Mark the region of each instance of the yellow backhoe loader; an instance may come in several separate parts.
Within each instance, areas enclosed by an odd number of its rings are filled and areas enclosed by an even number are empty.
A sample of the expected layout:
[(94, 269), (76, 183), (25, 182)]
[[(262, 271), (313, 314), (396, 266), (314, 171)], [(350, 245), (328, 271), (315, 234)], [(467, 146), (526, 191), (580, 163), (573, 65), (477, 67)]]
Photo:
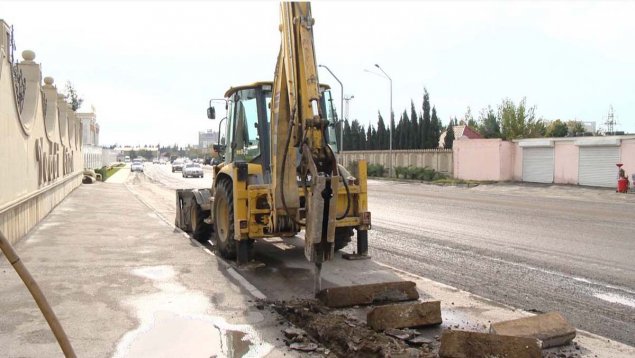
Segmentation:
[[(313, 32), (314, 19), (308, 2), (286, 2), (281, 4), (281, 22), (280, 29), (282, 41), (273, 82), (261, 82), (230, 88), (223, 98), (227, 116), (219, 122), (220, 143), (215, 146), (224, 158), (224, 162), (213, 167), (213, 184), (211, 189), (178, 190), (176, 197), (176, 225), (200, 240), (211, 239), (224, 259), (236, 259), (239, 265), (249, 262), (254, 240), (271, 237), (294, 237), (304, 229), (305, 257), (320, 269), (322, 263), (331, 259), (334, 252), (346, 246), (351, 240), (354, 228), (357, 235), (357, 255), (366, 256), (368, 251), (368, 230), (371, 225), (371, 217), (367, 207), (367, 179), (366, 163), (360, 160), (351, 174), (337, 162), (336, 119), (332, 105), (330, 87), (319, 83), (314, 49)], [(207, 115), (211, 119), (216, 119), (216, 111), (211, 100)]]

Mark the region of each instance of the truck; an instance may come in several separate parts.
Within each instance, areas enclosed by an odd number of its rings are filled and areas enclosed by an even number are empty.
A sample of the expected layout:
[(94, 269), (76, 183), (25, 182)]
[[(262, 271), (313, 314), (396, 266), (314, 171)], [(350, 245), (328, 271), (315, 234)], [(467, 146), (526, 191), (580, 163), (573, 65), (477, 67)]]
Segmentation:
[[(273, 237), (288, 238), (304, 232), (306, 258), (315, 264), (319, 276), (322, 263), (332, 259), (335, 252), (349, 244), (355, 233), (357, 241), (356, 257), (362, 258), (368, 255), (368, 231), (371, 227), (371, 216), (367, 201), (367, 164), (362, 160), (354, 164), (350, 171), (338, 163), (335, 127), (338, 121), (332, 104), (330, 87), (319, 82), (313, 39), (313, 20), (309, 2), (282, 2), (281, 7), (281, 45), (273, 81), (264, 81), (228, 88), (220, 102), (224, 104), (226, 115), (218, 121), (219, 141), (214, 147), (219, 150), (223, 161), (214, 167), (210, 189), (179, 189), (176, 193), (176, 212), (175, 225), (198, 240), (210, 240), (223, 258), (235, 260), (239, 266), (248, 263), (253, 256), (253, 247), (256, 240)], [(216, 110), (211, 101), (207, 111), (208, 118), (216, 120)]]

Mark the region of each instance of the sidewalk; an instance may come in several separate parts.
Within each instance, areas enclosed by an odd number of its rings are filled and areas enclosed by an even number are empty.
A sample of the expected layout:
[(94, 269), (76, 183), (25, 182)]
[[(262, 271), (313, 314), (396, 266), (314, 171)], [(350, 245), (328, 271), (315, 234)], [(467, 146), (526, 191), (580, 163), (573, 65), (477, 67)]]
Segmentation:
[[(205, 357), (247, 353), (252, 356), (293, 356), (277, 338), (280, 334), (275, 317), (266, 311), (257, 310), (248, 300), (254, 299), (230, 278), (223, 264), (187, 239), (130, 193), (119, 179), (129, 174), (123, 169), (111, 178), (112, 182), (81, 186), (67, 198), (27, 236), (16, 245), (16, 250), (43, 290), (67, 333), (78, 357), (177, 357)], [(24, 285), (4, 257), (0, 257), (0, 345), (3, 357), (57, 357), (62, 353), (44, 319)]]

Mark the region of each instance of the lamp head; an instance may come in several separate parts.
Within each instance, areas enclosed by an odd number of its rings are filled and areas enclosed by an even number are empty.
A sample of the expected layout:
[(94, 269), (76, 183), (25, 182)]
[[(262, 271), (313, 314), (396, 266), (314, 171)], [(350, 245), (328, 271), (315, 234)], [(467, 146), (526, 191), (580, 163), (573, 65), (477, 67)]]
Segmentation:
[(379, 68), (381, 67), (377, 64), (373, 65), (378, 68)]

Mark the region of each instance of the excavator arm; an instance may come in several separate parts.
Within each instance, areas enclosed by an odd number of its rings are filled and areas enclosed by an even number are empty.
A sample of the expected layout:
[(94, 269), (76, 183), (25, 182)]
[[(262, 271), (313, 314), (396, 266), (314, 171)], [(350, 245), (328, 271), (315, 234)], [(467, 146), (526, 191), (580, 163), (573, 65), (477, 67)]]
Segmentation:
[[(276, 66), (271, 107), (272, 170), (273, 220), (279, 230), (288, 228), (292, 231), (298, 231), (301, 226), (305, 226), (305, 254), (307, 259), (319, 265), (332, 257), (336, 222), (336, 201), (334, 197), (338, 190), (340, 180), (335, 156), (326, 140), (326, 130), (329, 124), (320, 108), (320, 91), (314, 45), (313, 30), (314, 20), (311, 14), (310, 2), (282, 2), (281, 7), (281, 46)], [(301, 202), (300, 190), (304, 190), (304, 206)]]

